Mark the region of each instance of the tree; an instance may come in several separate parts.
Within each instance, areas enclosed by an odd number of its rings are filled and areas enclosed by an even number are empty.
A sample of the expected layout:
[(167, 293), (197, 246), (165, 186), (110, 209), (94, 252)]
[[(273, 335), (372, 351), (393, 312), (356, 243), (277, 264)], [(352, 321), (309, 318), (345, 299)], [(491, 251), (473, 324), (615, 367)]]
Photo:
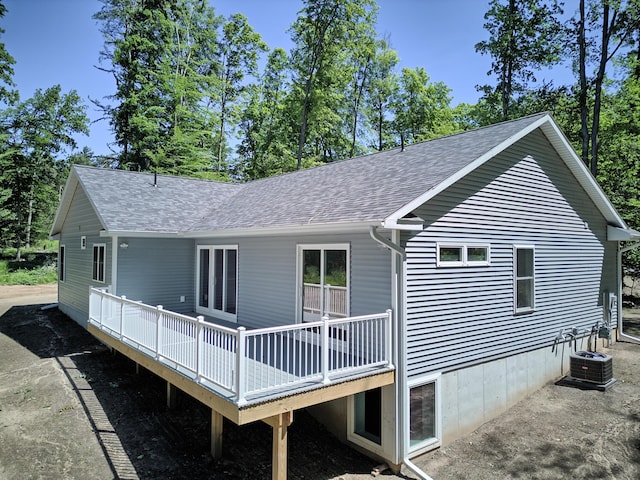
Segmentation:
[[(623, 1), (598, 0), (585, 5), (585, 0), (580, 0), (578, 18), (573, 20), (574, 32), (577, 39), (578, 51), (579, 91), (581, 154), (583, 160), (593, 174), (597, 176), (598, 162), (600, 119), (604, 83), (606, 79), (607, 66), (621, 49), (629, 44), (640, 23), (638, 1)], [(594, 64), (594, 73), (590, 77), (587, 70)]]
[(204, 106), (203, 100), (213, 87), (211, 80), (220, 69), (216, 43), (217, 33), (221, 20), (206, 3), (199, 0), (103, 0), (103, 8), (93, 17), (102, 22), (101, 30), (106, 40), (99, 60), (108, 64), (103, 70), (113, 75), (116, 83), (116, 93), (108, 98), (114, 105), (97, 102), (109, 119), (119, 148), (118, 161), (120, 167), (141, 170), (153, 169), (168, 173), (203, 176), (211, 161), (211, 114)]
[(443, 82), (430, 83), (429, 77), (423, 68), (419, 67), (415, 69), (403, 68), (400, 80), (400, 88), (397, 92), (393, 105), (394, 119), (394, 129), (399, 138), (399, 143), (403, 145), (417, 142), (452, 133), (456, 130), (450, 105), (450, 90)]
[[(18, 99), (17, 91), (10, 89), (15, 86), (13, 79), (14, 72), (13, 67), (15, 60), (6, 49), (4, 42), (0, 42), (0, 81), (3, 85), (0, 85), (0, 101), (10, 105)], [(0, 18), (4, 17), (7, 11), (6, 7), (0, 1)], [(4, 29), (0, 29), (0, 35), (4, 34)]]
[(492, 66), (487, 75), (496, 74), (498, 83), (494, 88), (487, 86), (478, 88), (485, 91), (486, 98), (494, 91), (500, 95), (501, 114), (503, 120), (511, 119), (510, 108), (514, 95), (526, 91), (530, 82), (536, 82), (535, 70), (558, 63), (564, 45), (561, 40), (564, 31), (558, 17), (562, 12), (557, 0), (547, 1), (537, 0), (506, 0), (506, 5), (499, 0), (492, 0), (488, 11), (485, 15), (485, 28), (490, 34), (489, 40), (477, 43), (475, 47), (477, 52), (492, 55)]
[(335, 147), (335, 138), (329, 137), (341, 131), (335, 125), (341, 121), (336, 112), (341, 103), (349, 77), (343, 68), (344, 62), (354, 50), (355, 42), (363, 30), (358, 28), (359, 23), (373, 24), (377, 11), (377, 6), (373, 0), (305, 0), (303, 8), (291, 28), (292, 36), (295, 45), (291, 53), (293, 76), (294, 99), (298, 106), (298, 116), (297, 169), (301, 168), (311, 126), (315, 128), (315, 150), (324, 152), (323, 157), (332, 156), (331, 152)]
[(75, 135), (79, 133), (88, 134), (88, 119), (85, 113), (86, 108), (75, 90), (62, 95), (60, 86), (56, 85), (44, 91), (38, 89), (32, 98), (2, 111), (0, 119), (7, 133), (0, 150), (0, 186), (1, 198), (0, 231), (4, 239), (10, 239), (17, 249), (17, 259), (20, 259), (22, 244), (28, 246), (35, 233), (40, 235), (43, 231), (34, 231), (34, 225), (40, 228), (48, 226), (56, 204), (58, 188), (64, 169), (62, 162), (67, 150), (76, 148)]
[(288, 59), (286, 52), (282, 48), (277, 48), (270, 53), (262, 76), (258, 84), (250, 86), (250, 99), (243, 111), (240, 122), (241, 140), (238, 150), (242, 163), (238, 169), (237, 176), (248, 180), (262, 178), (292, 170), (294, 166), (292, 162), (294, 143), (291, 143), (292, 131), (288, 128), (290, 124), (286, 119), (286, 105), (285, 98), (287, 93), (288, 81), (287, 75)]
[(241, 14), (233, 14), (223, 26), (223, 35), (218, 45), (220, 60), (220, 71), (217, 84), (217, 93), (214, 98), (218, 106), (219, 116), (217, 142), (217, 170), (222, 172), (223, 162), (223, 150), (226, 143), (226, 129), (228, 124), (232, 124), (237, 121), (240, 107), (236, 104), (248, 87), (244, 81), (246, 75), (256, 76), (258, 58), (260, 53), (267, 50), (267, 46), (248, 23), (246, 17)]
[(397, 75), (394, 71), (399, 61), (397, 52), (390, 48), (387, 41), (381, 40), (378, 44), (373, 60), (368, 82), (366, 86), (366, 101), (367, 105), (366, 112), (371, 129), (375, 132), (375, 138), (374, 148), (381, 151), (393, 143), (390, 117), (392, 101), (399, 88), (399, 80)]

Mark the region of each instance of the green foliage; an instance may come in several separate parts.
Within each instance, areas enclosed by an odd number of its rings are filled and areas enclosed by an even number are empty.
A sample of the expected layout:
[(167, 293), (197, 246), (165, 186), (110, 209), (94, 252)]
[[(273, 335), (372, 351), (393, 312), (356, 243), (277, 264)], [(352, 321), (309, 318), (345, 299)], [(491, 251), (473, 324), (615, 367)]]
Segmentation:
[(75, 90), (63, 95), (60, 85), (43, 90), (37, 89), (33, 97), (0, 111), (0, 122), (4, 127), (5, 135), (0, 138), (0, 233), (3, 241), (16, 247), (18, 259), (23, 246), (29, 246), (32, 240), (45, 237), (57, 205), (58, 194), (66, 178), (67, 164), (63, 158), (76, 147), (75, 134), (88, 132), (88, 120), (85, 114), (85, 108)]
[(477, 43), (475, 47), (477, 52), (492, 55), (492, 66), (487, 75), (497, 75), (497, 83), (495, 87), (485, 86), (479, 88), (489, 102), (495, 102), (494, 93), (499, 95), (502, 120), (516, 117), (517, 113), (510, 111), (514, 97), (526, 91), (530, 82), (536, 82), (536, 70), (559, 62), (564, 46), (562, 39), (564, 29), (558, 17), (562, 12), (557, 0), (548, 1), (536, 0), (491, 0), (489, 9), (485, 15), (485, 28), (490, 34), (489, 40)]
[(456, 129), (450, 105), (449, 88), (442, 82), (430, 83), (428, 73), (422, 68), (413, 69), (403, 68), (400, 83), (400, 89), (396, 91), (396, 95), (393, 101), (394, 122), (393, 127), (402, 143), (413, 143), (453, 133)]
[(16, 252), (16, 248), (0, 248), (0, 285), (30, 285), (54, 283), (57, 281), (57, 266), (56, 262), (58, 241), (47, 241), (38, 242), (39, 251), (35, 248), (26, 249), (24, 253), (24, 258), (20, 261), (15, 261)]

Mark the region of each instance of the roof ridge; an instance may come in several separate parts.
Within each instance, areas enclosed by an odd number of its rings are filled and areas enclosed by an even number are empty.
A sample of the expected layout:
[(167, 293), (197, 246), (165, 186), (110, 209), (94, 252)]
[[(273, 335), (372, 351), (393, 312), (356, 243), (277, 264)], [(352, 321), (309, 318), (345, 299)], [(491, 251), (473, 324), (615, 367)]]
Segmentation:
[(158, 177), (185, 180), (189, 180), (206, 183), (211, 183), (225, 185), (243, 186), (243, 184), (236, 182), (226, 182), (219, 180), (213, 180), (187, 176), (163, 174), (150, 171), (139, 171), (109, 168), (86, 165), (74, 164), (71, 168), (78, 169), (82, 169), (98, 171), (110, 171), (117, 174), (138, 175), (142, 176), (157, 175)]

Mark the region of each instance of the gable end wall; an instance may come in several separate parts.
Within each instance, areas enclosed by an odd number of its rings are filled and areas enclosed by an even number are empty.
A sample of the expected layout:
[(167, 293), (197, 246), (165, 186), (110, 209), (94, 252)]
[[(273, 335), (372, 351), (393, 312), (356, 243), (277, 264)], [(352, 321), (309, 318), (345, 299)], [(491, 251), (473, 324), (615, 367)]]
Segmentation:
[[(417, 210), (417, 214), (426, 220), (425, 231), (405, 239), (407, 254), (406, 302), (407, 306), (409, 376), (414, 377), (436, 371), (445, 372), (496, 359), (551, 346), (560, 329), (569, 327), (590, 328), (602, 317), (602, 291), (615, 291), (615, 243), (606, 241), (606, 222), (542, 134), (534, 132)], [(533, 245), (535, 249), (535, 313), (514, 315), (513, 248), (515, 244)], [(491, 264), (487, 267), (436, 267), (436, 242), (489, 243), (491, 250)]]
[[(111, 250), (112, 242), (110, 238), (100, 237), (101, 224), (83, 189), (79, 185), (74, 192), (70, 207), (62, 228), (59, 241), (60, 245), (65, 245), (65, 256), (66, 274), (64, 282), (59, 282), (58, 289), (59, 309), (83, 326), (87, 325), (89, 306), (89, 286), (106, 287), (111, 283)], [(106, 245), (105, 280), (104, 284), (92, 281), (93, 245), (98, 243)], [(81, 249), (81, 236), (86, 236), (86, 249)]]

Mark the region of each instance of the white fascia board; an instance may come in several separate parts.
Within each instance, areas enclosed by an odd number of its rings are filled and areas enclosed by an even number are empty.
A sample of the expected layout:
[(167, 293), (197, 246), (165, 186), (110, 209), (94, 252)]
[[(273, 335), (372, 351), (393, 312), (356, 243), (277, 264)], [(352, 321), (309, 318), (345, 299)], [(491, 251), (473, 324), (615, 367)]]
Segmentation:
[(54, 218), (49, 234), (49, 238), (59, 237), (65, 220), (67, 216), (70, 205), (78, 185), (78, 179), (73, 170), (72, 169), (67, 180), (59, 203)]
[(541, 129), (549, 141), (559, 154), (564, 162), (592, 200), (599, 210), (609, 223), (624, 229), (626, 229), (627, 225), (615, 209), (606, 195), (583, 161), (577, 154), (565, 136), (554, 121), (549, 118), (549, 121), (542, 125)]
[(179, 238), (181, 233), (177, 232), (147, 232), (143, 231), (105, 230), (100, 230), (100, 237), (117, 237), (140, 238)]
[(455, 183), (466, 176), (489, 160), (533, 131), (545, 123), (551, 121), (550, 115), (546, 115), (493, 148), (442, 182), (415, 199), (398, 210), (385, 219), (385, 223), (388, 221), (397, 221), (404, 217), (429, 200), (448, 188)]
[(607, 225), (607, 241), (635, 241), (640, 240), (640, 232), (632, 229), (626, 228), (621, 228), (611, 225)]
[(106, 225), (102, 216), (98, 210), (90, 195), (77, 174), (74, 166), (71, 170), (63, 191), (63, 192), (50, 233), (50, 236), (56, 236), (60, 234), (69, 209), (77, 188), (81, 187), (89, 201), (92, 208), (99, 220), (102, 229), (106, 229)]
[(219, 238), (244, 236), (245, 237), (285, 235), (298, 234), (302, 235), (311, 234), (332, 234), (345, 233), (359, 231), (367, 232), (370, 226), (381, 226), (381, 220), (373, 221), (353, 222), (333, 224), (318, 224), (293, 226), (273, 227), (256, 227), (233, 229), (218, 230), (191, 232), (182, 232), (178, 235), (183, 238), (207, 238), (214, 237)]
[(405, 219), (401, 218), (399, 219), (387, 219), (381, 224), (384, 228), (393, 230), (412, 231), (422, 231), (424, 228), (424, 220), (419, 220)]

